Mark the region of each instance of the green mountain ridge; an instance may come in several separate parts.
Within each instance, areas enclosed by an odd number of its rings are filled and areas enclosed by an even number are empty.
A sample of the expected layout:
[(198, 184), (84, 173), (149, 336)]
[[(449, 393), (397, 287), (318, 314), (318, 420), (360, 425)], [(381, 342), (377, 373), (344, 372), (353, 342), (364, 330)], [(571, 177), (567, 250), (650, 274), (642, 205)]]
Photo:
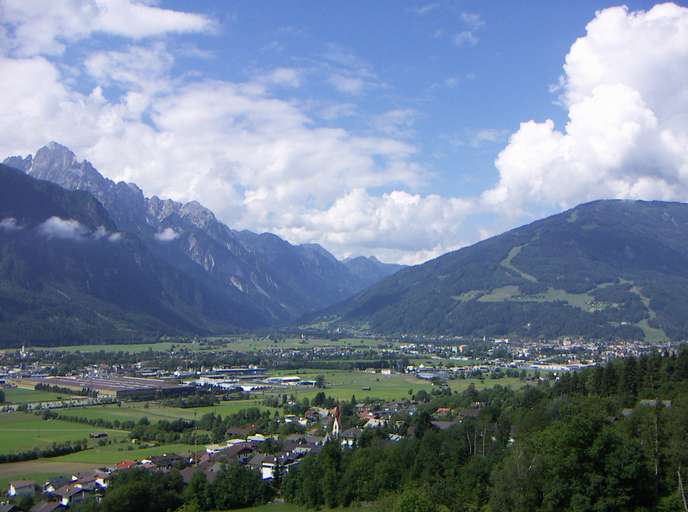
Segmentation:
[(583, 205), (447, 254), (421, 265), (405, 269), (353, 297), (305, 320), (319, 326), (342, 327), (391, 334), (405, 333), (472, 336), (501, 336), (514, 335), (533, 338), (567, 336), (658, 340), (688, 338), (688, 205), (683, 203), (612, 200), (600, 200)]

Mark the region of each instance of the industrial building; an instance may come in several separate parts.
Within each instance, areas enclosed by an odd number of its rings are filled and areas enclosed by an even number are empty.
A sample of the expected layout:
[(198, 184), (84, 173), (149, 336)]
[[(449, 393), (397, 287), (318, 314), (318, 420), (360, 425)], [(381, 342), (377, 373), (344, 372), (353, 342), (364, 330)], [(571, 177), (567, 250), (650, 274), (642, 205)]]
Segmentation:
[(61, 376), (57, 377), (34, 377), (22, 379), (16, 382), (18, 387), (33, 388), (39, 384), (53, 387), (64, 388), (77, 393), (82, 392), (95, 392), (100, 396), (108, 396), (119, 399), (132, 400), (142, 400), (166, 398), (180, 396), (193, 393), (193, 388), (176, 382), (157, 379), (117, 376), (109, 377), (82, 377)]

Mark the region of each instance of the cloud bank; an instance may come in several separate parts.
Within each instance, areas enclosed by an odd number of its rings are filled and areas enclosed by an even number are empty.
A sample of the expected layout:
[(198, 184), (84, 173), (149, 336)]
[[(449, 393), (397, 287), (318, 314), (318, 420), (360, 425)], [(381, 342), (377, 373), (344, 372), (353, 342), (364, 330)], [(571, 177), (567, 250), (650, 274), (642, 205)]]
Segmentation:
[[(93, 231), (90, 230), (75, 219), (65, 219), (55, 216), (49, 218), (37, 226), (37, 232), (41, 235), (49, 239), (53, 239), (68, 240), (80, 242), (88, 239), (93, 240), (105, 240), (109, 242), (118, 242), (123, 238), (121, 233), (117, 232), (108, 232), (102, 225)], [(0, 222), (0, 229), (2, 226), (2, 222)]]
[[(415, 263), (522, 221), (583, 201), (603, 197), (686, 200), (688, 191), (688, 9), (672, 4), (658, 5), (647, 11), (631, 12), (624, 7), (600, 10), (568, 52), (556, 92), (568, 115), (568, 124), (557, 128), (552, 120), (525, 120), (497, 157), (498, 182), (473, 197), (452, 197), (424, 192), (432, 187), (433, 171), (424, 163), (413, 140), (417, 111), (400, 108), (370, 118), (364, 131), (330, 126), (333, 121), (360, 113), (355, 103), (372, 89), (387, 87), (371, 68), (344, 49), (332, 45), (323, 56), (325, 80), (343, 97), (342, 103), (313, 110), (302, 103), (275, 96), (274, 90), (299, 89), (310, 75), (294, 68), (265, 69), (244, 83), (173, 74), (176, 57), (163, 35), (186, 32), (212, 33), (216, 24), (206, 16), (170, 10), (131, 0), (47, 2), (3, 1), (5, 37), (0, 44), (0, 149), (0, 155), (28, 154), (49, 140), (60, 140), (114, 179), (137, 182), (148, 194), (185, 201), (199, 199), (231, 227), (275, 232), (293, 242), (319, 242), (340, 256), (372, 253), (384, 259)], [(67, 45), (103, 34), (118, 37), (119, 44), (88, 50), (76, 70), (61, 66), (60, 55)], [(459, 23), (474, 39), (461, 35), (461, 45), (474, 43), (485, 24), (478, 15), (465, 13)], [(500, 143), (504, 133), (482, 130), (468, 144)], [(79, 233), (68, 224), (61, 226), (63, 233)], [(176, 235), (160, 232), (160, 241)]]

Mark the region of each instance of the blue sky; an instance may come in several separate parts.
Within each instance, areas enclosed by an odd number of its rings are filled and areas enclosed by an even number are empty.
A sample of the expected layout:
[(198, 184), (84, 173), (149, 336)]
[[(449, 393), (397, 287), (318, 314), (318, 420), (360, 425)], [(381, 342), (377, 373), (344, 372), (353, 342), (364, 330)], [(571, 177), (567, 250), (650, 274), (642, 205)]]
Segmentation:
[[(208, 77), (233, 81), (247, 80), (258, 70), (285, 66), (299, 68), (319, 67), (330, 57), (352, 58), (376, 77), (364, 93), (347, 96), (330, 87), (325, 70), (314, 71), (298, 90), (277, 91), (279, 97), (306, 101), (352, 102), (358, 111), (355, 116), (334, 120), (329, 124), (355, 130), (368, 130), (371, 118), (399, 108), (414, 110), (413, 137), (427, 163), (437, 175), (427, 190), (445, 194), (477, 194), (498, 180), (494, 159), (522, 120), (552, 118), (559, 126), (566, 122), (566, 110), (555, 103), (557, 97), (548, 91), (562, 73), (563, 59), (574, 40), (585, 34), (585, 26), (597, 10), (620, 4), (606, 1), (563, 1), (523, 2), (503, 1), (401, 2), (391, 0), (378, 2), (360, 1), (333, 3), (306, 1), (265, 3), (251, 1), (227, 2), (195, 2), (193, 12), (204, 12), (222, 25), (214, 36), (188, 37), (188, 42), (216, 55), (206, 62), (191, 59), (181, 64), (179, 72), (194, 70)], [(453, 38), (463, 31), (473, 32), (476, 42), (457, 45)], [(653, 2), (624, 2), (632, 10), (647, 9)], [(166, 2), (164, 6), (188, 11), (188, 2)], [(479, 17), (465, 22), (467, 15)], [(478, 136), (483, 131), (487, 141)]]
[(232, 227), (273, 231), (295, 243), (318, 242), (341, 256), (372, 253), (383, 259), (414, 263), (586, 200), (607, 197), (684, 200), (688, 188), (686, 100), (679, 92), (685, 88), (688, 48), (685, 33), (688, 11), (679, 4), (625, 3), (585, 1), (319, 2), (194, 1), (72, 0), (59, 3), (0, 0), (5, 12), (4, 34), (0, 31), (1, 71), (42, 84), (36, 91), (21, 90), (7, 80), (0, 84), (16, 133), (2, 142), (2, 154), (28, 154), (51, 139), (65, 143), (111, 178), (137, 182), (147, 194), (203, 202)]

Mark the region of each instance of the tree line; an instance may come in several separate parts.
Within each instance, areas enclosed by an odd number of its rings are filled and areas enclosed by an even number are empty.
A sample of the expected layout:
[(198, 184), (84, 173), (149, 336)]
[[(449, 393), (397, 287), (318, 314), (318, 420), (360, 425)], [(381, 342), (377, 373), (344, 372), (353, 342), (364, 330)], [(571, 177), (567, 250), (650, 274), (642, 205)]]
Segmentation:
[[(513, 512), (596, 511), (685, 511), (681, 484), (688, 474), (688, 352), (625, 359), (577, 373), (561, 375), (556, 381), (545, 381), (516, 390), (498, 386), (481, 392), (472, 387), (462, 393), (435, 397), (411, 420), (405, 441), (390, 443), (382, 435), (368, 437), (354, 450), (342, 449), (338, 443), (329, 443), (318, 456), (309, 457), (285, 477), (281, 492), (287, 501), (311, 508), (347, 506), (358, 502), (386, 502), (388, 510), (477, 512), (509, 510)], [(468, 408), (480, 411), (475, 416), (467, 416), (445, 431), (433, 426), (432, 412), (441, 406), (459, 412)]]

